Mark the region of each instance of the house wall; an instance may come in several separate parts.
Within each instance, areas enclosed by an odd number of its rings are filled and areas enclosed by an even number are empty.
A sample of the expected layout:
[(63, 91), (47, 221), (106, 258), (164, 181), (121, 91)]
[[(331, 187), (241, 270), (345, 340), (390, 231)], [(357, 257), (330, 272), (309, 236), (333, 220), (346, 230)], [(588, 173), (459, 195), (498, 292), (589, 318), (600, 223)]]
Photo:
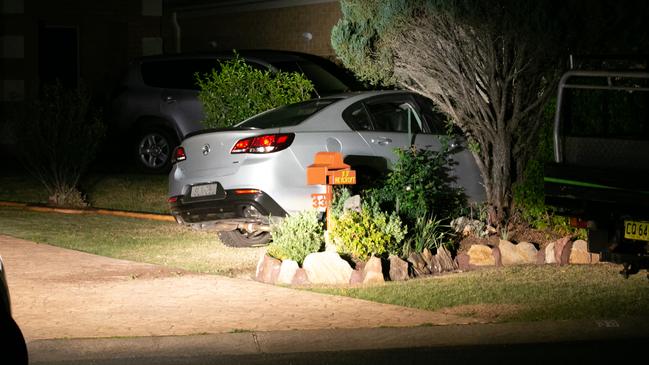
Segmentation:
[[(161, 24), (162, 0), (58, 0), (3, 0), (0, 11), (0, 102), (6, 103), (30, 98), (38, 94), (44, 74), (56, 74), (56, 67), (77, 69), (76, 84), (81, 79), (97, 96), (106, 97), (130, 58), (140, 56), (144, 53), (162, 53)], [(70, 49), (54, 41), (46, 42), (57, 29), (67, 29), (68, 34), (76, 33), (76, 61), (68, 62), (73, 59)], [(57, 54), (56, 49), (61, 49), (65, 55)]]
[(215, 50), (248, 49), (272, 49), (298, 51), (328, 57), (335, 56), (330, 41), (331, 30), (341, 16), (339, 1), (297, 1), (276, 1), (255, 2), (252, 6), (243, 1), (232, 6), (232, 2), (222, 5), (215, 1), (199, 7), (168, 7), (165, 11), (165, 18), (163, 26), (163, 35), (167, 52), (175, 52), (175, 31), (172, 20), (172, 15), (175, 11), (180, 31), (180, 51), (185, 52), (195, 52)]

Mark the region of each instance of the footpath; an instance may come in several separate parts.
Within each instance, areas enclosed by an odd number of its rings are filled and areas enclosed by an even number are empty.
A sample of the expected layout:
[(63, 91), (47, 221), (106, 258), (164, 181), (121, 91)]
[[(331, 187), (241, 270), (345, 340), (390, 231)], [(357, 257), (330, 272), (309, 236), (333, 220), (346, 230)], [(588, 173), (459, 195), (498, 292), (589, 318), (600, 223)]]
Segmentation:
[(488, 324), (489, 319), (467, 318), (442, 311), (432, 312), (263, 284), (249, 280), (191, 273), (165, 267), (108, 258), (0, 235), (0, 253), (5, 263), (14, 316), (27, 341), (31, 363), (94, 359), (165, 354), (245, 354), (358, 350), (523, 342), (595, 339), (626, 336), (639, 331), (649, 335), (649, 323), (630, 320), (622, 321), (613, 320), (537, 323)]

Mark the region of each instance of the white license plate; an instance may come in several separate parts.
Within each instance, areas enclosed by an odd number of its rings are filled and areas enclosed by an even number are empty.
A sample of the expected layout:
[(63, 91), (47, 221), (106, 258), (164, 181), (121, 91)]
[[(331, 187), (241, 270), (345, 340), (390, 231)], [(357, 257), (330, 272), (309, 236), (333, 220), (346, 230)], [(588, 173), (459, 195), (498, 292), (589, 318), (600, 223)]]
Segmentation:
[(212, 184), (207, 184), (192, 186), (191, 192), (190, 195), (192, 198), (196, 197), (200, 197), (216, 195), (217, 191), (217, 184), (215, 183), (210, 183)]

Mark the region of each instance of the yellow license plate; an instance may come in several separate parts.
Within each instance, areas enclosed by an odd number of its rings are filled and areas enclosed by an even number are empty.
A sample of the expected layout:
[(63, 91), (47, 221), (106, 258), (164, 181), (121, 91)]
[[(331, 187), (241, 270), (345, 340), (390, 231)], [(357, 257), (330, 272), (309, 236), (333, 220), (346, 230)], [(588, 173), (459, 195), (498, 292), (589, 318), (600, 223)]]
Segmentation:
[(640, 240), (645, 241), (649, 241), (649, 222), (641, 221), (630, 221), (624, 220), (624, 237), (628, 239)]

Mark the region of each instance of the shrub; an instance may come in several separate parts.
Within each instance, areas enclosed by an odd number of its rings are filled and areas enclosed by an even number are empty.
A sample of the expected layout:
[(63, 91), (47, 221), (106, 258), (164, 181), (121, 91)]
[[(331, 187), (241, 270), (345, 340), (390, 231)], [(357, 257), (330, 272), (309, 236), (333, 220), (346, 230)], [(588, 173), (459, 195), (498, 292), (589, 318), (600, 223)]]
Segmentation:
[(443, 141), (442, 148), (438, 151), (419, 149), (414, 146), (408, 149), (397, 149), (398, 161), (388, 174), (383, 187), (376, 189), (371, 189), (368, 193), (369, 197), (377, 202), (383, 209), (396, 211), (403, 220), (410, 225), (414, 224), (418, 218), (425, 216), (430, 212), (434, 213), (437, 217), (450, 217), (456, 215), (466, 203), (466, 199), (462, 189), (453, 185), (455, 179), (450, 174), (453, 163), (450, 157), (451, 152), (447, 141)]
[(452, 247), (454, 235), (449, 225), (444, 225), (442, 219), (438, 219), (432, 214), (417, 218), (409, 232), (409, 234), (405, 241), (402, 254), (405, 257), (412, 251), (420, 253), (427, 249), (434, 251), (443, 246), (448, 248)]
[(348, 210), (344, 212), (341, 216), (333, 218), (333, 226), (330, 230), (331, 239), (336, 243), (339, 252), (363, 259), (371, 255), (381, 255), (385, 253), (398, 253), (400, 245), (408, 229), (403, 225), (399, 216), (394, 213), (389, 215), (375, 207), (371, 208), (364, 204), (360, 212)]
[(273, 224), (271, 228), (272, 241), (267, 248), (267, 253), (272, 256), (281, 260), (288, 259), (294, 260), (301, 264), (307, 255), (314, 252), (318, 252), (324, 243), (324, 237), (322, 225), (318, 218), (319, 214), (316, 210), (301, 212), (287, 217), (277, 224)]
[(229, 127), (248, 118), (267, 110), (280, 106), (295, 103), (309, 99), (311, 94), (314, 90), (312, 83), (302, 73), (264, 70), (257, 69), (248, 64), (235, 53), (235, 58), (220, 63), (220, 71), (216, 70), (203, 75), (196, 74), (196, 81), (200, 89), (198, 97), (203, 105), (205, 116), (203, 123), (207, 128), (220, 128)]
[(17, 143), (18, 155), (26, 170), (42, 183), (48, 192), (50, 204), (58, 206), (69, 206), (78, 207), (87, 205), (78, 189), (79, 180), (95, 156), (105, 132), (105, 126), (90, 108), (90, 96), (85, 88), (66, 89), (59, 83), (44, 86), (40, 99), (25, 104), (25, 108), (19, 112), (12, 124)]

